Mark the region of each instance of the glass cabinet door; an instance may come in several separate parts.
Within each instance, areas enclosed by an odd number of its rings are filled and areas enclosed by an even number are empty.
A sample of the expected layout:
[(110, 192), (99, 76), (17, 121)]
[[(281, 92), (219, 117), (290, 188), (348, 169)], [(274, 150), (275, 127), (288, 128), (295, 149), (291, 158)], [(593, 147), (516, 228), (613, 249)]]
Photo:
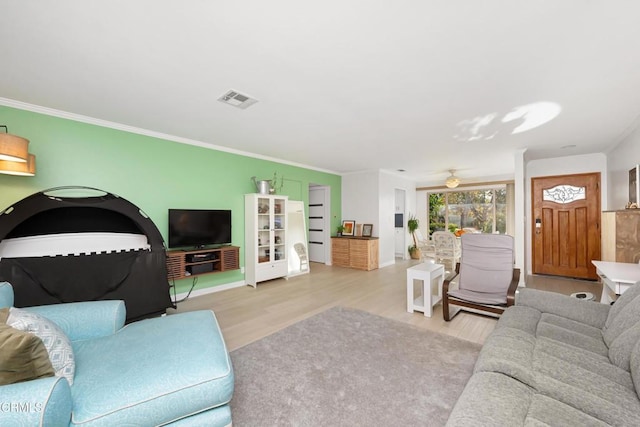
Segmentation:
[(258, 263), (266, 263), (271, 261), (270, 253), (271, 254), (270, 246), (271, 242), (271, 200), (268, 198), (258, 198), (257, 209), (257, 221), (256, 223), (258, 227), (257, 233), (258, 239), (257, 246), (258, 244)]
[(286, 199), (271, 197), (258, 197), (257, 210), (258, 263), (267, 263), (286, 259), (285, 242)]
[(278, 198), (274, 198), (273, 203), (274, 212), (273, 235), (273, 261), (286, 260), (285, 232), (286, 210), (286, 199)]

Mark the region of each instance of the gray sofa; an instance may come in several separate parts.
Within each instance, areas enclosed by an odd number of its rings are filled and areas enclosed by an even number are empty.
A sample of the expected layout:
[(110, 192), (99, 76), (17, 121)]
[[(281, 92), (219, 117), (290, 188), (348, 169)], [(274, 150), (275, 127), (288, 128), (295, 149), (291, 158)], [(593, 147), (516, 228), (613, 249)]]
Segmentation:
[(612, 305), (580, 300), (560, 294), (522, 288), (516, 299), (516, 305), (507, 309), (486, 341), (476, 363), (473, 374), (451, 413), (447, 426), (640, 426), (640, 402), (637, 392), (640, 388), (640, 286), (635, 286), (626, 292)]

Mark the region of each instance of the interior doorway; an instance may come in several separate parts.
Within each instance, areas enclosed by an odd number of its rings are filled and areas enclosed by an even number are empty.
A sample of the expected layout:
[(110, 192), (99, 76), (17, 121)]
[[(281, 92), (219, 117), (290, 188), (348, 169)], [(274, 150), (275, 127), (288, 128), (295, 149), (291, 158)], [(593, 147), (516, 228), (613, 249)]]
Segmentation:
[(394, 215), (395, 237), (395, 257), (405, 259), (407, 252), (407, 246), (405, 228), (404, 229), (405, 219), (406, 193), (405, 189), (395, 189), (395, 211)]
[(331, 223), (330, 212), (330, 187), (324, 186), (310, 185), (309, 190), (309, 216), (308, 220), (309, 242), (309, 262), (326, 263), (330, 258), (330, 227)]
[(590, 261), (600, 259), (601, 246), (600, 241), (600, 173), (581, 174), (532, 178), (532, 249), (533, 273), (593, 280), (597, 279), (595, 268)]

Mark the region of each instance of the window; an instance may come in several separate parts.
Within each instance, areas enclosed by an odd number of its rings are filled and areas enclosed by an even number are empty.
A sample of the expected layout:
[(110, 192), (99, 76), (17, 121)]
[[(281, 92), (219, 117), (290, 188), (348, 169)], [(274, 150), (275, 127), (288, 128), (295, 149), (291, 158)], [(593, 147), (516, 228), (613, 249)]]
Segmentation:
[(461, 229), (471, 232), (494, 233), (506, 234), (507, 228), (507, 187), (496, 188), (432, 193), (428, 193), (427, 204), (429, 234), (441, 230), (447, 230), (454, 232)]

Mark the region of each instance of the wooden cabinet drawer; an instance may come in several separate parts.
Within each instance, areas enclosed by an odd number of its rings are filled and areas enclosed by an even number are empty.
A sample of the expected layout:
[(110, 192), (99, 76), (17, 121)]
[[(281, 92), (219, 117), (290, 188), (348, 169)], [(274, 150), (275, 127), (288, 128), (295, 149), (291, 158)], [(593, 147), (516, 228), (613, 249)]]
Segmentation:
[(349, 241), (345, 239), (337, 238), (331, 238), (332, 246), (332, 264), (336, 266), (345, 267), (349, 267)]

